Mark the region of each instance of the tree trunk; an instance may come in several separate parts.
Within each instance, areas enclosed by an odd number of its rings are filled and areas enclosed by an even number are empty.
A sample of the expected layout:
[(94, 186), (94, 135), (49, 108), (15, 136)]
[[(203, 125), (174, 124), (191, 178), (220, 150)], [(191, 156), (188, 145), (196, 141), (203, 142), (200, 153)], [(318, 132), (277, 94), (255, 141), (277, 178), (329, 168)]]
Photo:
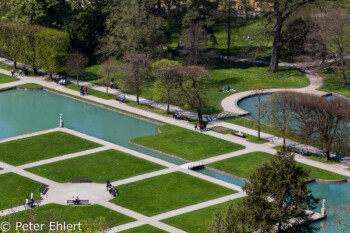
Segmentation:
[(170, 104), (168, 100), (167, 105), (167, 112), (169, 115), (170, 111)]
[(248, 12), (247, 3), (243, 4), (243, 6), (244, 16), (243, 16), (246, 21), (248, 18)]
[(17, 67), (17, 62), (15, 60), (13, 63), (14, 68), (16, 69)]
[(137, 104), (139, 104), (139, 94), (137, 94)]
[(37, 67), (33, 66), (32, 69), (33, 67), (33, 75), (37, 75), (38, 74)]
[(228, 26), (227, 31), (228, 29), (228, 33), (227, 37), (228, 35), (227, 50), (227, 60), (229, 61), (230, 50), (231, 40), (231, 7), (229, 6), (230, 7), (228, 11), (228, 23), (227, 21)]
[(158, 15), (161, 15), (161, 0), (158, 0), (157, 3), (157, 7)]
[(201, 124), (203, 122), (203, 118), (201, 110), (197, 110), (198, 115), (198, 119)]
[(77, 85), (79, 85), (79, 75), (77, 75)]
[(329, 149), (325, 149), (324, 147), (322, 155), (322, 159), (325, 161), (328, 161), (329, 159), (330, 153)]
[(346, 86), (347, 82), (346, 72), (345, 63), (344, 57), (341, 53), (341, 67), (343, 79), (343, 86)]
[(108, 85), (106, 85), (106, 93), (108, 96)]
[(282, 25), (282, 20), (280, 16), (276, 14), (275, 18), (275, 22), (274, 35), (273, 46), (272, 55), (271, 59), (270, 66), (269, 70), (274, 73), (278, 72), (278, 62), (279, 56), (280, 44)]
[(52, 73), (49, 73), (49, 78), (52, 79)]

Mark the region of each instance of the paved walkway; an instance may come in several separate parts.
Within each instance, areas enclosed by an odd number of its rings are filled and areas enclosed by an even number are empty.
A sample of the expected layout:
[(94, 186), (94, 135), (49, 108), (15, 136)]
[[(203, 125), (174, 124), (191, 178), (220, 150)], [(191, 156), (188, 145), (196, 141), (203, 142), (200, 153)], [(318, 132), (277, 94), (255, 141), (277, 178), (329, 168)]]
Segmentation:
[[(295, 89), (296, 88), (288, 89), (267, 89), (262, 92), (265, 94), (270, 94), (275, 92), (286, 91), (290, 91), (302, 93), (307, 93), (319, 96), (323, 96), (330, 95), (330, 93), (325, 92), (316, 90), (319, 88), (323, 85), (323, 80), (320, 76), (315, 75), (310, 71), (306, 71), (306, 75), (309, 80), (309, 84), (307, 87)], [(251, 90), (253, 91), (247, 91), (234, 94), (227, 97), (221, 102), (221, 106), (222, 106), (225, 112), (229, 112), (237, 116), (242, 116), (247, 115), (250, 113), (238, 107), (238, 102), (243, 99), (256, 95), (256, 91)]]

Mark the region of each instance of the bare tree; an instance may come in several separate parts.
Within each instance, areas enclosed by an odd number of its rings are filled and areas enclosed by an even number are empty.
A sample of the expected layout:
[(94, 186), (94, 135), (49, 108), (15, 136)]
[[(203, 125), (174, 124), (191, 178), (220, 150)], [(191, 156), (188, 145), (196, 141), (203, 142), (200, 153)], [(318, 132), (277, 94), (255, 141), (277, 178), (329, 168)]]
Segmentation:
[(289, 109), (287, 104), (284, 100), (287, 94), (286, 92), (277, 92), (279, 93), (274, 93), (272, 96), (271, 107), (271, 111), (269, 115), (271, 116), (271, 121), (272, 125), (279, 129), (282, 133), (283, 137), (283, 146), (285, 149), (286, 143), (286, 138), (290, 129), (290, 125), (293, 119), (293, 115), (291, 111)]
[(124, 56), (124, 61), (128, 63), (130, 63), (130, 65), (126, 71), (127, 75), (122, 78), (122, 84), (125, 88), (130, 90), (131, 91), (136, 94), (137, 100), (137, 104), (139, 104), (139, 97), (143, 90), (143, 89), (147, 82), (146, 82), (150, 72), (150, 62), (146, 54), (140, 54), (134, 53), (132, 54), (128, 54)]
[(206, 38), (206, 34), (205, 31), (199, 23), (200, 22), (193, 22), (184, 32), (182, 39), (184, 43), (185, 48), (190, 51), (189, 52), (188, 57), (189, 58), (188, 63), (191, 64), (197, 64), (199, 60), (199, 51), (205, 47)]
[(69, 74), (76, 76), (77, 84), (78, 86), (79, 84), (79, 77), (82, 73), (83, 75), (84, 70), (86, 67), (88, 63), (88, 58), (84, 56), (85, 55), (78, 51), (76, 51), (68, 57), (66, 63), (66, 67)]
[(349, 132), (350, 108), (350, 103), (334, 99), (330, 99), (330, 100), (312, 95), (292, 92), (288, 92), (283, 96), (283, 100), (288, 106), (289, 110), (293, 112), (294, 118), (296, 122), (297, 126), (294, 130), (301, 135), (308, 139), (312, 139), (321, 142), (323, 147), (323, 160), (327, 161), (329, 159), (331, 147), (335, 145), (335, 143), (341, 143), (348, 147), (349, 145), (349, 140), (343, 140), (349, 137), (341, 133), (345, 132)]
[(256, 109), (257, 113), (256, 117), (253, 117), (256, 119), (254, 119), (257, 125), (258, 131), (258, 138), (260, 141), (261, 127), (261, 123), (262, 119), (266, 116), (266, 106), (262, 99), (263, 96), (267, 87), (265, 84), (258, 83), (258, 84), (253, 85), (252, 89), (254, 92), (254, 94), (257, 98), (257, 103), (254, 104), (254, 108)]
[(323, 12), (319, 18), (318, 21), (320, 29), (320, 34), (326, 46), (327, 50), (331, 53), (335, 54), (336, 59), (339, 59), (340, 63), (340, 69), (342, 74), (343, 80), (343, 86), (346, 86), (347, 82), (346, 71), (346, 56), (348, 55), (350, 48), (350, 30), (349, 32), (350, 24), (350, 18), (347, 12), (340, 7), (336, 5), (330, 9), (326, 9), (326, 12)]
[(108, 88), (111, 81), (115, 72), (117, 71), (117, 68), (115, 59), (111, 58), (109, 58), (109, 59), (102, 63), (100, 73), (103, 78), (103, 83), (106, 87), (106, 94), (108, 94)]
[(207, 70), (205, 68), (198, 66), (182, 66), (180, 67), (176, 67), (179, 79), (178, 83), (180, 87), (181, 93), (180, 97), (183, 96), (183, 101), (184, 105), (186, 105), (191, 109), (197, 111), (199, 121), (203, 123), (202, 110), (205, 104), (205, 96), (204, 96), (206, 88), (206, 82), (209, 77)]

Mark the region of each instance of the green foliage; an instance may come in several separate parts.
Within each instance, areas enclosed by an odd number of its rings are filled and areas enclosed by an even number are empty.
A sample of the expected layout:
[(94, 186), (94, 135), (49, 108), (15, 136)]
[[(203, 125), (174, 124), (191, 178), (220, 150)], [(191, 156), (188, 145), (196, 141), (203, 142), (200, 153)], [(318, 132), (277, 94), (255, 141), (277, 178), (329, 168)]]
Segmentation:
[(100, 51), (98, 53), (104, 57), (115, 56), (120, 58), (127, 53), (144, 53), (152, 57), (156, 57), (163, 52), (161, 45), (163, 41), (164, 35), (163, 25), (164, 23), (162, 18), (149, 13), (147, 10), (147, 1), (145, 0), (140, 1), (134, 0), (129, 1), (124, 1), (115, 9), (115, 13), (110, 16), (107, 20), (107, 29), (110, 33), (100, 41), (101, 47)]
[[(307, 218), (304, 211), (315, 209), (319, 200), (313, 197), (305, 181), (310, 173), (297, 165), (291, 152), (282, 151), (277, 153), (269, 162), (264, 164), (256, 170), (244, 187), (243, 190), (246, 192), (247, 196), (239, 206), (238, 211), (232, 211), (232, 209), (228, 209), (225, 214), (218, 212), (211, 225), (211, 229), (220, 229), (220, 225), (230, 229), (235, 229), (235, 232), (249, 232), (258, 230), (269, 231), (277, 226), (277, 231), (281, 231), (281, 224), (291, 219), (299, 218), (303, 221)], [(309, 222), (300, 225), (296, 224), (289, 228), (284, 230), (284, 232), (316, 232), (316, 228), (312, 227)], [(226, 231), (214, 231), (217, 232), (228, 232)]]
[(71, 51), (69, 38), (67, 33), (62, 32), (52, 29), (48, 29), (35, 34), (35, 50), (37, 59), (37, 63), (39, 67), (45, 70), (51, 74), (54, 73), (59, 73), (65, 71), (65, 66), (66, 60)]
[(7, 18), (13, 21), (20, 24), (37, 24), (42, 26), (60, 28), (62, 27), (66, 17), (66, 13), (68, 10), (68, 6), (67, 1), (63, 0), (28, 0), (24, 1), (20, 0), (11, 0), (11, 11), (7, 14)]

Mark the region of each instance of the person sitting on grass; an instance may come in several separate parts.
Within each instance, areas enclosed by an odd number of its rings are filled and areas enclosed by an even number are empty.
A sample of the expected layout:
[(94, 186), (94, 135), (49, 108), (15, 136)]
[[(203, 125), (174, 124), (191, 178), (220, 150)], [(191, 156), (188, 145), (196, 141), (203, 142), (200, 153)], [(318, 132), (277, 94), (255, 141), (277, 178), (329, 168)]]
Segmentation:
[(120, 101), (120, 103), (126, 103), (126, 97), (124, 95)]

